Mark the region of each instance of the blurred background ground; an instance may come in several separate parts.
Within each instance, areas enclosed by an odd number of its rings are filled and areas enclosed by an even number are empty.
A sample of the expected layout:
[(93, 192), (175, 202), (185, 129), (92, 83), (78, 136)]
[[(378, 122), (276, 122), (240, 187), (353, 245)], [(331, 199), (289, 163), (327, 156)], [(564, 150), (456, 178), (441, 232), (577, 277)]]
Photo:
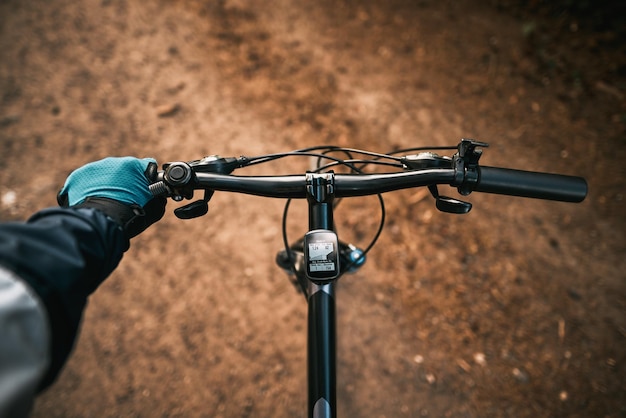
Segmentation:
[[(0, 0), (0, 219), (22, 220), (38, 209), (55, 204), (55, 194), (72, 168), (109, 155), (153, 156), (160, 161), (195, 159), (207, 154), (254, 155), (328, 143), (385, 152), (400, 147), (455, 144), (463, 136), (491, 143), (482, 160), (485, 164), (585, 176), (591, 189), (588, 198), (580, 205), (482, 195), (469, 196), (475, 208), (467, 216), (442, 215), (420, 191), (402, 191), (387, 197), (388, 225), (363, 270), (339, 283), (339, 416), (408, 417), (621, 417), (626, 416), (624, 210), (626, 139), (626, 51), (623, 3), (610, 1), (352, 1), (244, 1)], [(37, 401), (34, 417), (189, 417), (302, 416), (305, 406), (305, 303), (272, 261), (281, 244), (280, 225), (282, 202), (253, 197), (216, 194), (207, 217), (183, 222), (171, 214), (137, 239), (116, 272), (91, 298), (76, 351), (57, 383)], [(373, 233), (379, 216), (376, 200), (345, 201), (336, 217), (341, 238), (363, 245)], [(246, 173), (302, 172), (308, 165), (297, 161), (256, 168)], [(303, 213), (296, 208), (289, 220), (292, 236), (303, 232)]]

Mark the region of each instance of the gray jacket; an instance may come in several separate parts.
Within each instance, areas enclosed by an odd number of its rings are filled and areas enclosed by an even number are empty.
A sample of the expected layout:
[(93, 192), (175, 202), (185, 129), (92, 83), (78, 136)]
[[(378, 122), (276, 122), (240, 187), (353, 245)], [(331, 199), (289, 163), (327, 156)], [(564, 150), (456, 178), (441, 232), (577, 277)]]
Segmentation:
[(26, 417), (31, 409), (33, 400), (42, 379), (50, 363), (49, 349), (50, 339), (50, 331), (45, 309), (39, 298), (29, 286), (10, 271), (0, 267), (0, 417)]

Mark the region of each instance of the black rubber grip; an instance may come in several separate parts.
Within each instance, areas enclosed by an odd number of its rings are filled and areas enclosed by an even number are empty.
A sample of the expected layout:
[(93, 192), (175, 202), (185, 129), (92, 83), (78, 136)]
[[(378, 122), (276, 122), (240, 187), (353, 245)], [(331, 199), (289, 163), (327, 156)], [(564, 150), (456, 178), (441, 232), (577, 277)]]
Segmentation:
[(545, 173), (533, 172), (510, 169), (480, 166), (478, 183), (474, 190), (480, 192), (526, 197), (567, 202), (580, 202), (584, 200), (587, 194), (588, 187), (585, 178)]

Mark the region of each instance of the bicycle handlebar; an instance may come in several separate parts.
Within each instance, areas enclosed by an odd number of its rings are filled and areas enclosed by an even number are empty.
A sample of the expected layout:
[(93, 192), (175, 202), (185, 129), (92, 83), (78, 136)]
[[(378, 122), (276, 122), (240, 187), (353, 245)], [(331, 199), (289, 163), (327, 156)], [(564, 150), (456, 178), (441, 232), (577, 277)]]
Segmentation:
[[(463, 196), (474, 191), (567, 202), (582, 202), (587, 194), (587, 183), (584, 178), (564, 175), (482, 166), (477, 163), (482, 151), (475, 148), (488, 145), (472, 140), (462, 139), (458, 146), (458, 152), (451, 157), (442, 157), (432, 153), (424, 153), (395, 159), (395, 167), (402, 167), (405, 171), (367, 174), (339, 174), (323, 173), (317, 175), (333, 177), (325, 185), (332, 188), (332, 193), (336, 198), (373, 195), (414, 187), (429, 186), (434, 195), (438, 195), (432, 187), (443, 183), (457, 188)], [(249, 165), (253, 161), (271, 161), (274, 156), (270, 155), (254, 159), (209, 157), (187, 163), (183, 162), (169, 163), (164, 166), (164, 171), (159, 172), (157, 182), (149, 187), (153, 194), (172, 197), (176, 200), (190, 199), (195, 189), (204, 189), (206, 202), (214, 190), (235, 192), (275, 198), (307, 198), (307, 187), (311, 186), (311, 173), (304, 175), (258, 176), (237, 176), (229, 174), (235, 169)], [(303, 150), (281, 155), (312, 155), (337, 161), (354, 169), (353, 163), (333, 159), (325, 154), (311, 154)], [(343, 149), (352, 152), (368, 153), (364, 151)], [(390, 155), (376, 154), (391, 159)]]
[[(583, 178), (578, 177), (491, 167), (480, 167), (478, 178), (474, 191), (567, 202), (582, 202), (587, 194), (587, 183)], [(334, 174), (334, 193), (336, 197), (351, 197), (373, 195), (408, 188), (440, 184), (455, 186), (455, 169), (429, 169), (425, 170), (378, 174)], [(304, 175), (270, 176), (240, 176), (211, 173), (196, 173), (194, 189), (206, 189), (241, 193), (274, 198), (306, 198), (306, 181)]]

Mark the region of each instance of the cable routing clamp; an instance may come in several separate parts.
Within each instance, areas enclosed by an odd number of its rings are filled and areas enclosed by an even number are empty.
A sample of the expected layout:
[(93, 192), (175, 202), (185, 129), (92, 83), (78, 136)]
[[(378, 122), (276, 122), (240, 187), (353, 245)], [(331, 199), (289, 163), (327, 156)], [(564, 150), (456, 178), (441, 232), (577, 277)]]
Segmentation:
[(482, 154), (482, 150), (476, 147), (489, 147), (487, 143), (481, 142), (471, 139), (462, 139), (458, 146), (458, 151), (453, 157), (453, 167), (455, 171), (454, 181), (453, 185), (457, 187), (459, 193), (465, 196), (470, 194), (477, 186), (479, 179), (479, 166), (478, 162)]

